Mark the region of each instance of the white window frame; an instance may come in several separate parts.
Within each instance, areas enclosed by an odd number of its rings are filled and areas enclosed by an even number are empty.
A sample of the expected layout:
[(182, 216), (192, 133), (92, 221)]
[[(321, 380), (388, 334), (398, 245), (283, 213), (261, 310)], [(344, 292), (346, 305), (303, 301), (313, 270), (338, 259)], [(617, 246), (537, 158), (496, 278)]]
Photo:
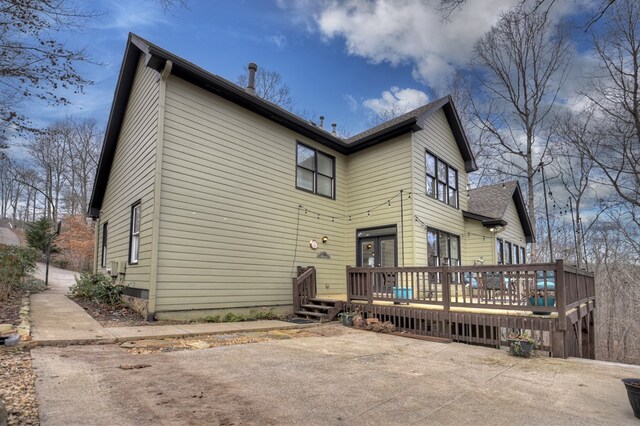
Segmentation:
[(139, 260), (140, 238), (140, 227), (141, 205), (140, 200), (132, 205), (131, 210), (130, 236), (129, 253), (129, 264), (137, 264)]

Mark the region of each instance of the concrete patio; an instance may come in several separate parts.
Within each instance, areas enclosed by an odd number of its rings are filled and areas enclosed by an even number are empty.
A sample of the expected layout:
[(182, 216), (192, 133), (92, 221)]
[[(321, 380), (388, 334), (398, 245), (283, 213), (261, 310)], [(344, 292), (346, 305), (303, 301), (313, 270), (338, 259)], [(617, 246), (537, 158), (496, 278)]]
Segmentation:
[[(303, 424), (475, 424), (554, 424), (637, 425), (620, 378), (640, 376), (640, 367), (572, 359), (565, 360), (546, 358), (521, 359), (510, 356), (506, 351), (460, 344), (444, 344), (350, 329), (337, 325), (326, 325), (326, 335), (196, 350), (133, 354), (116, 345), (103, 345), (35, 348), (32, 352), (41, 417), (43, 424)], [(148, 364), (147, 368), (124, 370), (118, 366)]]

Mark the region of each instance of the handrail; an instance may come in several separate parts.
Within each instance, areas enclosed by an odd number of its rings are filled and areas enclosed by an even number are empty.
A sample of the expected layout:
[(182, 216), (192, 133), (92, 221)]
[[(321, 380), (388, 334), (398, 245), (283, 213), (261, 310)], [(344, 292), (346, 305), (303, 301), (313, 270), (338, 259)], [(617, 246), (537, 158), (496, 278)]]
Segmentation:
[(594, 274), (566, 264), (561, 260), (551, 263), (508, 265), (406, 267), (347, 267), (347, 300), (361, 300), (370, 304), (374, 301), (391, 301), (398, 303), (441, 305), (446, 312), (452, 307), (462, 307), (528, 311), (544, 314), (558, 313), (558, 317), (565, 317), (571, 307), (595, 301)]
[(307, 303), (309, 299), (313, 298), (317, 295), (316, 280), (316, 269), (312, 265), (305, 268), (298, 266), (297, 271), (298, 276), (293, 278), (292, 277), (293, 297), (293, 308), (294, 312), (300, 311), (302, 305)]

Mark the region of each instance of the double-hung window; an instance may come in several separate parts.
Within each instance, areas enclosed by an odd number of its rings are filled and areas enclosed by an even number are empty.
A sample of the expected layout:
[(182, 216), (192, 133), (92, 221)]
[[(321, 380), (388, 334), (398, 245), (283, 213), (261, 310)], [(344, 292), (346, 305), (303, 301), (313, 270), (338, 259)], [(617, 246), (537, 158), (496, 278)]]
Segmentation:
[(315, 149), (298, 142), (297, 149), (296, 186), (297, 188), (330, 198), (335, 198), (335, 158)]
[(138, 263), (139, 256), (140, 242), (140, 225), (141, 207), (140, 202), (138, 202), (132, 206), (131, 211), (130, 235), (129, 258), (129, 263), (134, 264)]
[(101, 262), (101, 267), (105, 268), (107, 263), (107, 229), (108, 225), (109, 224), (105, 223), (102, 226), (102, 241)]
[(438, 200), (455, 208), (458, 208), (458, 171), (431, 153), (427, 151), (425, 157), (426, 179), (426, 195), (430, 197)]
[(497, 242), (497, 247), (496, 245), (497, 251), (497, 264), (500, 265), (504, 263), (504, 255), (503, 257), (504, 249), (504, 244), (502, 239), (498, 237)]

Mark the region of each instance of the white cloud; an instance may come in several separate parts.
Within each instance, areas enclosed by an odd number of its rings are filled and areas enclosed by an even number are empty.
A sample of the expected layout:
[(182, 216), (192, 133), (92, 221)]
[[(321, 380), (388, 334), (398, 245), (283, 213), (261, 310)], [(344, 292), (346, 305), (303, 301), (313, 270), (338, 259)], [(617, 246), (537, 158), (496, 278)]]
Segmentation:
[(378, 116), (385, 117), (397, 116), (417, 108), (425, 104), (429, 101), (428, 95), (422, 91), (410, 88), (401, 89), (393, 85), (388, 91), (381, 92), (380, 97), (367, 99), (363, 101), (363, 106), (367, 108)]
[(354, 96), (350, 94), (347, 94), (343, 95), (343, 98), (346, 102), (348, 106), (350, 111), (354, 113), (358, 111), (359, 107), (358, 103)]
[(434, 87), (440, 87), (449, 73), (456, 67), (464, 64), (468, 61), (475, 41), (491, 27), (500, 12), (514, 5), (519, 0), (504, 0), (470, 1), (452, 15), (449, 21), (444, 21), (431, 2), (415, 0), (380, 0), (373, 2), (365, 0), (336, 0), (325, 4), (316, 14), (317, 25), (322, 35), (328, 39), (340, 37), (344, 39), (347, 53), (364, 57), (375, 63), (387, 62), (393, 65), (408, 63), (413, 65), (413, 75), (415, 79)]
[[(278, 5), (287, 11), (293, 22), (303, 25), (312, 33), (317, 32), (326, 39), (343, 39), (348, 54), (365, 58), (373, 63), (408, 64), (413, 67), (412, 75), (416, 80), (437, 90), (443, 88), (446, 79), (454, 69), (464, 67), (472, 55), (473, 45), (497, 20), (500, 14), (521, 2), (521, 0), (468, 0), (445, 20), (437, 8), (440, 0), (324, 0), (316, 2), (308, 0), (278, 0)], [(589, 0), (578, 0), (574, 2), (562, 2), (552, 10), (556, 17), (563, 16), (585, 5)]]
[(271, 43), (275, 45), (277, 49), (282, 50), (286, 47), (287, 43), (287, 37), (280, 33), (267, 37), (267, 40)]
[(160, 5), (154, 2), (148, 0), (142, 1), (135, 1), (126, 0), (122, 1), (116, 1), (107, 3), (108, 11), (104, 16), (103, 21), (96, 27), (104, 29), (117, 29), (135, 32), (141, 28), (151, 26), (160, 23), (167, 24), (169, 22)]

